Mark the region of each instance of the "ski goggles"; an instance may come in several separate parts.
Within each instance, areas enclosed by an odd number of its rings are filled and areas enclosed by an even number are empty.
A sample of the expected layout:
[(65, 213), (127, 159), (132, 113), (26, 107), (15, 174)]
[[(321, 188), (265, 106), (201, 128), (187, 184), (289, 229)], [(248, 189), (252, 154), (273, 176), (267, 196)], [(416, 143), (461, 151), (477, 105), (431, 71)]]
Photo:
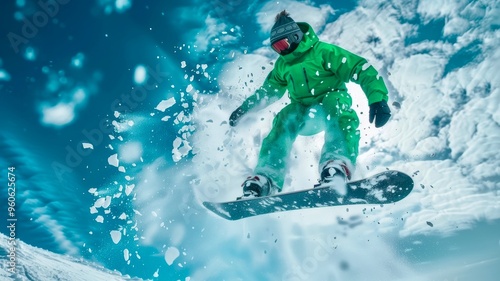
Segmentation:
[(287, 38), (285, 38), (280, 40), (279, 40), (272, 44), (272, 48), (279, 54), (280, 54), (284, 51), (290, 48), (290, 43), (289, 43)]

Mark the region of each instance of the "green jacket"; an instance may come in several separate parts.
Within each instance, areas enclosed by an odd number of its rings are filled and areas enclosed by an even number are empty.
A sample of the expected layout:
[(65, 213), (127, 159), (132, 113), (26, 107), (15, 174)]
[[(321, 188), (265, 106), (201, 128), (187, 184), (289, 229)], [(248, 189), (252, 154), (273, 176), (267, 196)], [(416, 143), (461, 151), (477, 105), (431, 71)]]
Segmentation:
[(320, 103), (327, 93), (339, 91), (346, 92), (346, 83), (350, 81), (359, 84), (366, 95), (370, 104), (388, 99), (385, 83), (373, 66), (369, 65), (365, 59), (337, 46), (320, 41), (311, 26), (306, 23), (297, 23), (304, 33), (304, 37), (295, 51), (287, 55), (280, 56), (275, 63), (274, 69), (269, 73), (262, 86), (252, 95), (245, 100), (240, 108), (246, 112), (259, 105), (267, 105), (281, 98), (287, 89), (292, 102), (297, 102), (307, 106)]

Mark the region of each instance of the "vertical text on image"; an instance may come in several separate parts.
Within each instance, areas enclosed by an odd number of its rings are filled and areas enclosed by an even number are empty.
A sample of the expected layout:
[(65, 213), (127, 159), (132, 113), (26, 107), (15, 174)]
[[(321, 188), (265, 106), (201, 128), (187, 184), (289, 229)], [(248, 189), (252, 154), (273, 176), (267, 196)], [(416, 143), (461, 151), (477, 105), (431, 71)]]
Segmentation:
[(13, 274), (16, 272), (16, 224), (17, 220), (16, 215), (16, 175), (14, 166), (10, 166), (7, 170), (7, 180), (8, 178), (7, 187), (7, 210), (8, 214), (7, 219), (8, 237), (7, 271)]

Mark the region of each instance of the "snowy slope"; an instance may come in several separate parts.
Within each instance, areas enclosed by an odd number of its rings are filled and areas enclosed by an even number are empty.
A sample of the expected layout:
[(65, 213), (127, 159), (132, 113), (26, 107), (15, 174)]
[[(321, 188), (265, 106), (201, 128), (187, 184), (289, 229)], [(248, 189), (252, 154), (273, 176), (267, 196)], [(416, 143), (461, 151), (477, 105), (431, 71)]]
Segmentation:
[(14, 280), (18, 281), (31, 280), (35, 280), (40, 281), (45, 280), (78, 281), (83, 281), (90, 280), (94, 281), (103, 280), (109, 281), (132, 280), (143, 280), (136, 278), (132, 278), (128, 276), (123, 276), (119, 273), (108, 270), (96, 264), (91, 263), (71, 257), (57, 254), (38, 248), (26, 244), (21, 241), (17, 241), (16, 249), (17, 251), (16, 256), (17, 272), (13, 275), (8, 271), (10, 258), (8, 256), (10, 246), (7, 236), (0, 234), (0, 280)]

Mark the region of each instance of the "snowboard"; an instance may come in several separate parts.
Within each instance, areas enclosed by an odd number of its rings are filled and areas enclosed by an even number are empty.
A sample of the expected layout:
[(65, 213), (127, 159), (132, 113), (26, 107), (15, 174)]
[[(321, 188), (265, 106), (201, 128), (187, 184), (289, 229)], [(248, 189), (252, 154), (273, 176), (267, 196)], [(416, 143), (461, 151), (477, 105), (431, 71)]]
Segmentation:
[(400, 171), (388, 170), (367, 178), (346, 183), (346, 186), (339, 189), (338, 186), (322, 186), (318, 185), (314, 188), (285, 193), (280, 193), (269, 196), (238, 200), (226, 202), (203, 202), (203, 205), (209, 210), (223, 218), (230, 220), (237, 220), (254, 216), (262, 215), (271, 213), (303, 209), (336, 206), (354, 205), (361, 204), (388, 204), (397, 202), (409, 195), (413, 188), (414, 182), (410, 176)]

